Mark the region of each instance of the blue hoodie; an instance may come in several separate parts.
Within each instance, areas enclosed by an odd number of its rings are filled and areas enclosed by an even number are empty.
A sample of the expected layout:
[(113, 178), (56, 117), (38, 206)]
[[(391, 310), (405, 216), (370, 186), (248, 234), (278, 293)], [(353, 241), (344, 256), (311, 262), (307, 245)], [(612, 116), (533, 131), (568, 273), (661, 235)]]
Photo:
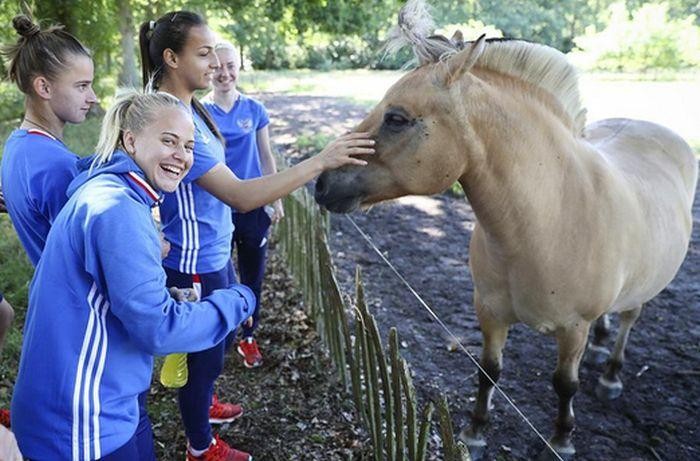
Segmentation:
[(47, 133), (40, 130), (17, 129), (12, 132), (5, 143), (2, 161), (2, 186), (8, 212), (20, 240), (32, 264), (36, 266), (43, 249), (50, 226), (67, 200), (66, 189), (77, 173), (76, 162), (79, 157), (73, 153), (59, 140)]
[(12, 425), (22, 453), (33, 460), (90, 460), (105, 456), (125, 444), (135, 433), (139, 416), (137, 396), (149, 388), (154, 355), (205, 350), (218, 344), (252, 312), (256, 302), (252, 293), (246, 286), (235, 284), (226, 289), (217, 290), (200, 302), (176, 302), (170, 297), (165, 285), (166, 276), (161, 265), (159, 237), (151, 216), (151, 209), (161, 197), (144, 179), (143, 171), (126, 155), (118, 150), (110, 163), (91, 172), (82, 172), (69, 186), (72, 195), (54, 222), (32, 281), (19, 370), (12, 401)]

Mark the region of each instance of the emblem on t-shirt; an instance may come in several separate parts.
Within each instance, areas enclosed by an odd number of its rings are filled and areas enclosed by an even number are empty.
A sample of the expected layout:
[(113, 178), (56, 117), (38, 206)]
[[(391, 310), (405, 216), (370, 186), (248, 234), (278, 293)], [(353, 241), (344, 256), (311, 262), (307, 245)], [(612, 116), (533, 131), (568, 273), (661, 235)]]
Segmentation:
[(246, 132), (252, 131), (251, 130), (253, 126), (253, 122), (251, 118), (245, 118), (243, 119), (239, 119), (237, 120), (237, 124), (240, 128)]

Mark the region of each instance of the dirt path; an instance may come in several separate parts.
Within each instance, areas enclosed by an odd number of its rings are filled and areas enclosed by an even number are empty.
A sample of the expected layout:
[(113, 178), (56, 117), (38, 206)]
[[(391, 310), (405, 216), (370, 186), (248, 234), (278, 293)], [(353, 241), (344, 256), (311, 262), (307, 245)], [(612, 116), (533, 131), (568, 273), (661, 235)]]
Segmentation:
[[(700, 329), (697, 320), (700, 309), (700, 197), (695, 198), (694, 231), (689, 254), (673, 284), (648, 304), (631, 335), (623, 377), (626, 391), (619, 400), (605, 404), (595, 398), (594, 387), (602, 368), (585, 362), (581, 369), (581, 389), (575, 399), (577, 426), (575, 441), (579, 460), (700, 460), (700, 431), (696, 425), (700, 411)], [(478, 356), (482, 340), (471, 304), (473, 287), (467, 266), (469, 240), (475, 217), (465, 200), (444, 195), (432, 197), (412, 197), (377, 206), (368, 213), (355, 213), (353, 218), (463, 343)], [(379, 322), (384, 336), (390, 326), (397, 326), (406, 346), (403, 352), (413, 368), (421, 395), (426, 398), (443, 392), (449, 395), (457, 428), (467, 423), (477, 388), (475, 368), (462, 352), (450, 352), (445, 334), (363, 240), (345, 216), (332, 217), (332, 247), (340, 281), (350, 293), (355, 265), (363, 266), (368, 301)], [(521, 325), (512, 329), (505, 352), (503, 373), (499, 383), (545, 437), (551, 434), (556, 398), (550, 383), (556, 355), (553, 339), (538, 334)], [(259, 95), (271, 112), (274, 141), (278, 149), (292, 158), (299, 157), (293, 145), (298, 134), (322, 132), (337, 134), (352, 127), (367, 112), (363, 108), (330, 98)], [(495, 397), (489, 439), (488, 459), (531, 459), (541, 447), (534, 434), (501, 397)]]

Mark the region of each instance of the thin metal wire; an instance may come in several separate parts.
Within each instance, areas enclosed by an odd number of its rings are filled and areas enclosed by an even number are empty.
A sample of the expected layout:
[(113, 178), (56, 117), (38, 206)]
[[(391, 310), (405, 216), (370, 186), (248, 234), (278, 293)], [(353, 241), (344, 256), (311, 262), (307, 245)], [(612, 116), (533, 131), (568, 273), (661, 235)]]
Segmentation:
[(361, 229), (349, 215), (345, 216), (373, 249), (429, 313), (434, 319), (445, 331), (451, 339), (468, 357), (492, 384), (497, 391), (545, 444), (547, 448), (549, 448), (559, 461), (564, 461), (561, 457), (554, 449), (549, 442), (509, 397), (482, 367), (477, 360), (462, 343), (459, 339), (446, 325), (429, 306), (394, 266), (377, 247), (372, 241), (370, 237)]

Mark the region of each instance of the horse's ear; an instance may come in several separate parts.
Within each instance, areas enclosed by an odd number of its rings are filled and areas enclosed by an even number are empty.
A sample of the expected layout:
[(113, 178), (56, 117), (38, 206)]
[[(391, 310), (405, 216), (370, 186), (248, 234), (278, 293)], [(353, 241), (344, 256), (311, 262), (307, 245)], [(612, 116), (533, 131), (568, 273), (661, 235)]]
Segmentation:
[(461, 50), (464, 48), (464, 40), (462, 32), (460, 30), (456, 30), (450, 40), (454, 46)]
[(468, 47), (450, 57), (446, 62), (446, 69), (443, 67), (443, 74), (441, 79), (444, 86), (448, 87), (461, 78), (464, 74), (470, 70), (481, 55), (485, 48), (486, 44), (485, 34), (483, 34)]

